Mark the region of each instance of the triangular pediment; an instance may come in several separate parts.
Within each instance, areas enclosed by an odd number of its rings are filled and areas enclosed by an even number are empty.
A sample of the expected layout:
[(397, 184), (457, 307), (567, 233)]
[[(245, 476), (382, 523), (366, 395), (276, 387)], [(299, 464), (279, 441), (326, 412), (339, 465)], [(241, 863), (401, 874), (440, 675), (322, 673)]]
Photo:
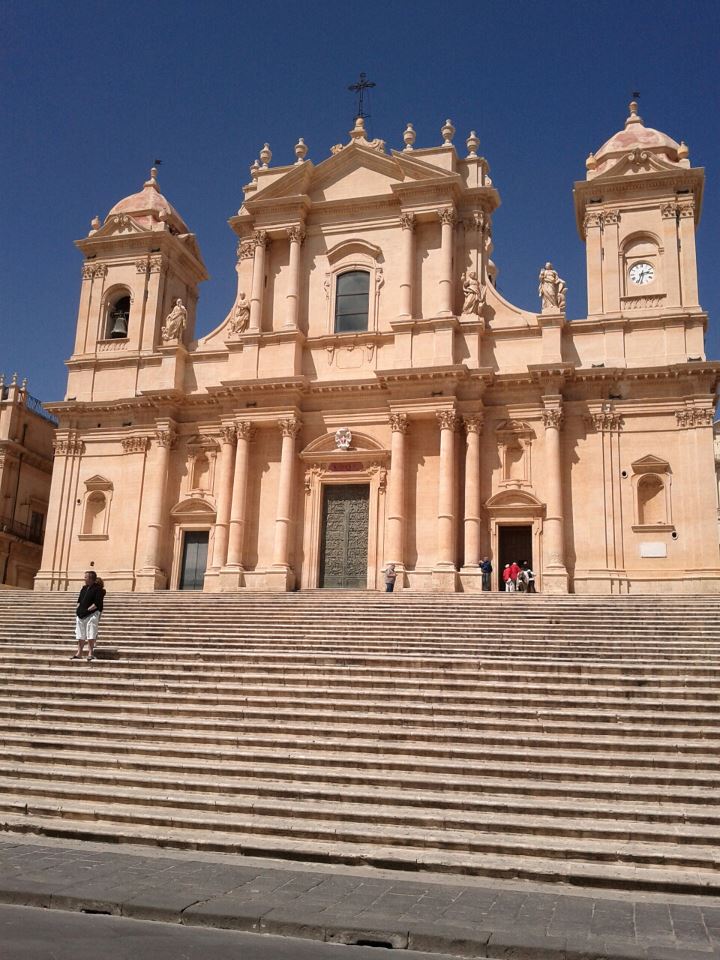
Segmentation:
[(669, 463), (665, 460), (654, 455), (649, 454), (631, 463), (634, 473), (661, 473), (668, 472), (670, 468)]
[(84, 481), (85, 486), (89, 490), (103, 490), (112, 489), (113, 485), (109, 479), (97, 474)]

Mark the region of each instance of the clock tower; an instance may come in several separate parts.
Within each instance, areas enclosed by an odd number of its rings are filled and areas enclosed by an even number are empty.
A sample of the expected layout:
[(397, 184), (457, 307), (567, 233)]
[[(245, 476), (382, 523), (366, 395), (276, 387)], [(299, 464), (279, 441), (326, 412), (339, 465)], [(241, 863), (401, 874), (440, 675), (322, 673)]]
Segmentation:
[(638, 103), (632, 100), (624, 129), (615, 134), (595, 153), (588, 156), (586, 180), (575, 184), (574, 194), (578, 229), (586, 243), (588, 316), (672, 316), (701, 313), (698, 297), (695, 231), (700, 218), (704, 171), (690, 166), (687, 146), (654, 129), (646, 127), (638, 113)]

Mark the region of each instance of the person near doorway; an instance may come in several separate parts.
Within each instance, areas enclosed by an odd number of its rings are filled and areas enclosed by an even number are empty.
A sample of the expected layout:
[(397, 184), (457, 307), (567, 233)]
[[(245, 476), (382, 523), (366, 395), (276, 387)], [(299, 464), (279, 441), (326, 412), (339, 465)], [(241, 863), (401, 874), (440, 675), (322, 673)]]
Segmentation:
[(87, 662), (94, 660), (94, 649), (98, 634), (99, 621), (103, 608), (103, 603), (106, 592), (103, 581), (99, 578), (94, 570), (85, 571), (84, 584), (79, 594), (76, 612), (76, 630), (77, 652), (71, 659), (81, 659), (86, 640), (88, 644)]
[(516, 561), (513, 561), (510, 567), (510, 577), (513, 584), (513, 589), (517, 590), (518, 578), (520, 572), (520, 568)]
[(526, 583), (526, 591), (529, 593), (536, 593), (535, 580), (535, 575), (529, 563), (525, 561), (522, 568), (521, 574), (524, 578)]
[(493, 571), (492, 565), (488, 557), (485, 557), (480, 564), (480, 568), (482, 576), (482, 591), (491, 591), (491, 575)]
[(502, 576), (505, 587), (505, 592), (515, 592), (515, 582), (512, 578), (511, 565), (506, 563), (502, 573)]
[(386, 592), (393, 592), (397, 576), (394, 563), (389, 563), (385, 570), (385, 582)]
[(517, 592), (527, 592), (528, 584), (524, 569), (521, 568), (518, 574), (516, 581), (516, 588)]

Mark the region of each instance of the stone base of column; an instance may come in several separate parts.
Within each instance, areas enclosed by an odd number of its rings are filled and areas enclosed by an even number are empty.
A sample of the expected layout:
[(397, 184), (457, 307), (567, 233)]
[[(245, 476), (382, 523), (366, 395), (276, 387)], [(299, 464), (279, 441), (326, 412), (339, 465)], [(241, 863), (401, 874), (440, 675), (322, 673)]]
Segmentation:
[(219, 590), (222, 592), (235, 592), (245, 587), (245, 571), (240, 565), (229, 565), (220, 569), (219, 576)]
[(478, 565), (469, 565), (461, 568), (458, 576), (461, 592), (472, 593), (478, 593), (482, 592), (482, 574)]
[(264, 589), (274, 592), (288, 592), (294, 589), (295, 581), (295, 576), (293, 571), (289, 567), (271, 569), (264, 574)]
[(555, 567), (543, 571), (542, 580), (542, 588), (541, 592), (547, 595), (560, 595), (569, 593), (569, 580), (567, 572), (564, 567)]
[(457, 573), (454, 569), (442, 568), (437, 568), (432, 570), (431, 575), (431, 588), (432, 592), (443, 593), (452, 593), (457, 592)]
[(158, 568), (144, 568), (136, 574), (135, 587), (136, 592), (153, 592), (157, 590), (164, 590), (167, 586), (167, 578), (164, 572)]
[(203, 592), (219, 592), (220, 588), (219, 583), (219, 568), (215, 567), (207, 569), (203, 581)]

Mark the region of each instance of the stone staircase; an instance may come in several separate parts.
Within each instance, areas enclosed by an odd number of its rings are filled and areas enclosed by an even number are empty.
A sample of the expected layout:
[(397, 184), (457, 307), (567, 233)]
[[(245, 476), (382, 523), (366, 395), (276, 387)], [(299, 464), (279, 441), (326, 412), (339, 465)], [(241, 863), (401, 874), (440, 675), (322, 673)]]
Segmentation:
[(2, 591), (0, 597), (0, 823), (7, 831), (228, 852), (257, 856), (571, 883), (578, 886), (720, 895), (720, 603), (713, 598), (393, 595), (322, 591), (280, 595), (116, 594), (109, 596), (101, 627), (101, 648), (118, 647), (120, 660), (71, 661), (75, 595)]

